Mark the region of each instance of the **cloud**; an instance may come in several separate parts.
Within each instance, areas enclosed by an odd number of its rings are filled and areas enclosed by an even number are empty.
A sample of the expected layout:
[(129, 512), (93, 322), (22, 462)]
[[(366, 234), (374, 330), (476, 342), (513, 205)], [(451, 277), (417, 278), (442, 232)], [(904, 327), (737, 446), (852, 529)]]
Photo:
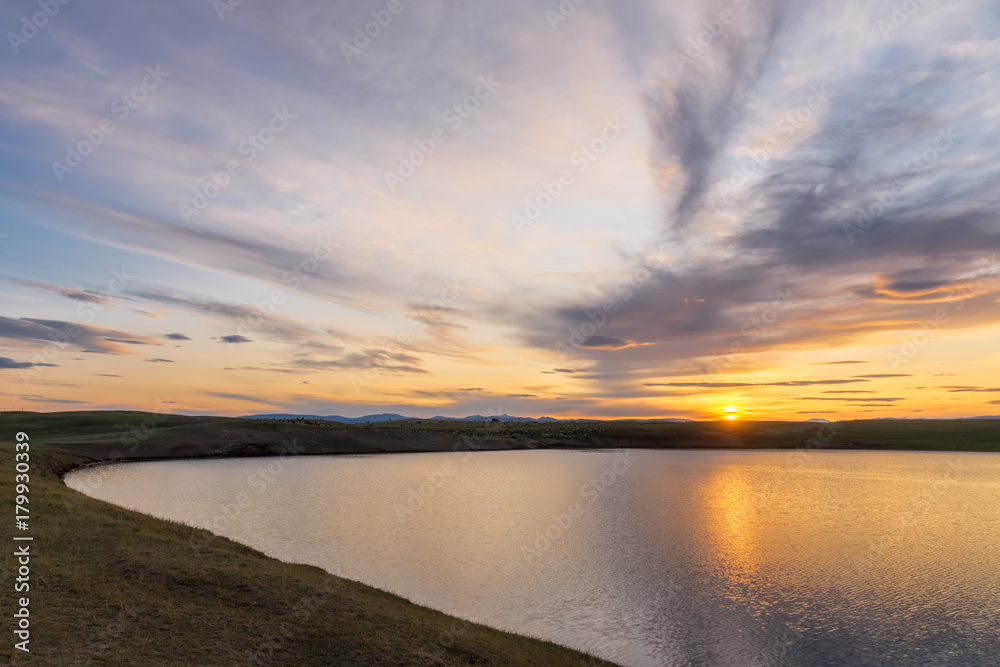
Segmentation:
[(236, 400), (264, 405), (273, 406), (278, 404), (253, 396), (242, 394), (225, 392), (211, 391), (204, 391), (204, 395), (232, 400)]
[(644, 386), (689, 387), (718, 388), (753, 387), (762, 386), (789, 386), (796, 387), (805, 386), (850, 384), (862, 382), (867, 382), (867, 380), (861, 379), (838, 379), (836, 380), (798, 381), (785, 381), (761, 383), (731, 382), (685, 382), (663, 383), (644, 383)]
[(179, 333), (171, 333), (165, 335), (164, 338), (171, 340), (179, 341), (192, 340), (189, 337)]
[(130, 353), (126, 345), (158, 345), (155, 339), (68, 321), (27, 318), (13, 319), (0, 316), (0, 338), (22, 341), (42, 341), (47, 346), (56, 346), (57, 343), (70, 345), (85, 352), (124, 355)]
[(506, 398), (516, 399), (527, 398), (534, 398), (537, 396), (533, 394), (506, 394)]
[(426, 370), (420, 367), (421, 362), (419, 358), (404, 352), (392, 352), (378, 348), (370, 348), (354, 353), (347, 354), (337, 359), (318, 359), (302, 358), (294, 360), (291, 364), (297, 367), (312, 369), (340, 369), (373, 370), (379, 372), (413, 373), (424, 374)]
[[(270, 303), (271, 312), (265, 314), (257, 306), (231, 303), (204, 296), (161, 287), (146, 286), (129, 289), (129, 294), (136, 298), (186, 309), (226, 321), (233, 331), (245, 333), (234, 333), (227, 337), (241, 337), (247, 340), (233, 342), (248, 342), (252, 339), (244, 334), (249, 331), (253, 336), (283, 343), (299, 348), (333, 352), (343, 351), (343, 347), (329, 344), (329, 338), (353, 339), (352, 334), (327, 327), (321, 329), (308, 326), (290, 317), (274, 312), (275, 306)], [(169, 334), (164, 337), (172, 340), (191, 340), (182, 334)], [(281, 299), (286, 299), (283, 291)]]
[(23, 400), (34, 402), (60, 404), (86, 404), (86, 401), (66, 399), (54, 399), (41, 396), (21, 396), (20, 398)]
[(20, 362), (16, 362), (12, 359), (5, 357), (0, 357), (0, 370), (5, 369), (25, 369), (40, 366), (54, 367), (56, 364), (42, 363)]
[(620, 350), (638, 346), (653, 345), (653, 343), (640, 343), (630, 340), (625, 340), (603, 336), (594, 335), (589, 337), (582, 342), (580, 346), (585, 348), (609, 350)]
[(957, 387), (955, 388), (949, 388), (949, 393), (973, 392), (977, 392), (990, 393), (1000, 392), (1000, 388), (967, 387)]
[(155, 358), (151, 359), (146, 359), (145, 361), (153, 363), (174, 363), (174, 360), (165, 359), (159, 358)]
[(794, 400), (823, 401), (836, 401), (847, 402), (854, 401), (853, 405), (857, 405), (863, 403), (894, 402), (897, 402), (905, 400), (904, 398), (863, 398), (855, 397), (845, 398), (823, 397), (798, 397)]
[(812, 365), (837, 365), (856, 364), (860, 364), (871, 363), (867, 361), (849, 360), (839, 361), (825, 362), (814, 364)]
[(252, 339), (245, 337), (241, 335), (234, 334), (221, 337), (218, 339), (222, 342), (232, 344), (245, 343), (252, 342)]
[(3, 280), (22, 286), (38, 290), (61, 295), (72, 300), (104, 306), (111, 306), (116, 304), (116, 298), (104, 293), (90, 290), (78, 290), (50, 284), (13, 278), (3, 278)]
[(867, 375), (859, 375), (853, 377), (862, 378), (870, 378), (874, 379), (885, 378), (908, 377), (913, 377), (909, 374), (869, 374)]
[(299, 369), (286, 368), (282, 367), (267, 367), (246, 366), (242, 367), (225, 367), (224, 370), (229, 371), (236, 370), (249, 371), (272, 372), (291, 374), (301, 374), (304, 372)]
[(460, 388), (459, 391), (466, 392), (473, 392), (482, 391), (485, 389), (481, 388)]

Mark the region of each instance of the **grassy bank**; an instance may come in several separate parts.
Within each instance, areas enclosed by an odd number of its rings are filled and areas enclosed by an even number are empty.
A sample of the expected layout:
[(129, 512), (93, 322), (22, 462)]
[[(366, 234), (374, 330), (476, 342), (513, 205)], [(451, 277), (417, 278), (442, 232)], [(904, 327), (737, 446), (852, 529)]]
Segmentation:
[[(117, 508), (68, 489), (60, 479), (69, 470), (96, 461), (297, 454), (316, 454), (553, 448), (818, 448), (1000, 451), (1000, 420), (908, 421), (854, 421), (831, 425), (789, 422), (633, 423), (476, 423), (422, 420), (373, 425), (249, 420), (126, 412), (68, 412), (64, 413), (6, 413), (0, 417), (0, 493), (13, 507), (14, 434), (25, 430), (31, 437), (32, 632), (30, 656), (14, 651), (10, 640), (0, 651), (16, 664), (63, 665), (289, 665), (555, 665), (608, 664), (562, 647), (477, 626), (409, 603), (401, 598), (305, 566), (286, 564), (208, 533)], [(13, 590), (13, 559), (9, 556), (0, 563), (5, 590)], [(13, 627), (14, 593), (7, 593), (3, 612)]]
[[(8, 639), (0, 651), (14, 665), (551, 665), (610, 664), (562, 647), (476, 625), (406, 602), (397, 596), (327, 574), (318, 568), (283, 563), (228, 540), (201, 531), (127, 511), (73, 492), (61, 482), (61, 475), (93, 458), (76, 453), (74, 444), (44, 445), (45, 439), (60, 439), (49, 418), (27, 414), (0, 416), (0, 452), (4, 473), (0, 477), (0, 495), (13, 507), (14, 434), (23, 429), (31, 436), (31, 604), (31, 655), (13, 649), (14, 592), (3, 596)], [(3, 590), (12, 591), (15, 574), (11, 556), (2, 560)]]

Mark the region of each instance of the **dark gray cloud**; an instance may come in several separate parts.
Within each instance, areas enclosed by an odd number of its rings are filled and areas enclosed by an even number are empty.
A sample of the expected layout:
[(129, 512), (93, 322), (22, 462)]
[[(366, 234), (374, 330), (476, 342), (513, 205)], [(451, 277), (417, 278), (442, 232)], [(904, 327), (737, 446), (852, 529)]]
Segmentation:
[(975, 392), (991, 393), (1000, 392), (1000, 388), (967, 387), (961, 387), (959, 388), (950, 388), (948, 393)]
[(144, 345), (149, 344), (148, 342), (139, 340), (129, 339), (111, 338), (109, 337), (104, 339), (110, 342), (114, 342), (132, 345)]
[(420, 367), (421, 361), (418, 357), (404, 352), (393, 352), (376, 348), (369, 348), (334, 359), (319, 359), (301, 358), (293, 361), (292, 366), (316, 370), (329, 369), (371, 370), (377, 372), (414, 373), (428, 373), (425, 369)]
[(105, 329), (69, 321), (28, 318), (13, 319), (0, 316), (0, 337), (20, 341), (38, 342), (37, 347), (58, 347), (62, 345), (70, 345), (85, 352), (114, 354), (118, 355), (129, 354), (128, 345), (158, 345), (155, 339), (119, 331)]
[(846, 360), (842, 361), (825, 362), (814, 364), (812, 365), (837, 365), (858, 364), (871, 363), (867, 361), (853, 360)]
[(55, 364), (43, 363), (21, 362), (17, 362), (12, 359), (5, 357), (0, 357), (0, 370), (7, 369), (26, 369), (38, 366), (46, 366), (51, 367), (56, 366)]
[(43, 283), (15, 278), (3, 278), (3, 280), (22, 286), (38, 290), (61, 295), (72, 300), (104, 306), (109, 306), (114, 305), (119, 297), (114, 296), (110, 294), (97, 291), (73, 289), (47, 283)]
[(302, 374), (304, 371), (300, 369), (295, 369), (283, 367), (262, 367), (246, 366), (244, 367), (225, 367), (224, 370), (231, 371), (235, 370), (272, 372), (293, 374)]
[(796, 381), (785, 381), (761, 383), (727, 382), (686, 382), (664, 383), (644, 383), (644, 386), (688, 387), (719, 388), (753, 387), (758, 386), (790, 386), (794, 387), (824, 385), (835, 385), (859, 383), (868, 381), (863, 379), (838, 379), (834, 380)]
[(232, 344), (245, 343), (252, 342), (252, 339), (239, 335), (234, 334), (221, 337), (218, 339), (222, 342)]
[(856, 405), (864, 403), (897, 402), (905, 400), (904, 398), (884, 398), (880, 397), (876, 398), (867, 398), (855, 397), (845, 398), (823, 397), (799, 397), (794, 400), (823, 401), (853, 402), (852, 405)]
[(18, 398), (26, 401), (43, 403), (64, 404), (86, 404), (86, 401), (66, 399), (56, 399), (35, 395), (23, 395)]
[(205, 391), (203, 395), (221, 398), (250, 402), (265, 405), (278, 405), (263, 398), (242, 394), (212, 391)]
[[(288, 344), (301, 349), (310, 349), (327, 353), (343, 352), (343, 346), (330, 344), (331, 339), (354, 339), (350, 333), (329, 328), (319, 329), (307, 326), (279, 312), (281, 305), (270, 304), (270, 310), (262, 310), (254, 305), (229, 303), (205, 296), (187, 293), (162, 287), (146, 286), (128, 290), (130, 294), (137, 299), (183, 308), (222, 319), (227, 321), (233, 333), (226, 338), (245, 338), (241, 341), (236, 340), (227, 342), (249, 342), (251, 336)], [(178, 341), (191, 339), (181, 334), (167, 334), (165, 338)]]
[(158, 358), (153, 358), (152, 359), (148, 359), (144, 360), (147, 362), (154, 363), (174, 363), (174, 361), (173, 360)]

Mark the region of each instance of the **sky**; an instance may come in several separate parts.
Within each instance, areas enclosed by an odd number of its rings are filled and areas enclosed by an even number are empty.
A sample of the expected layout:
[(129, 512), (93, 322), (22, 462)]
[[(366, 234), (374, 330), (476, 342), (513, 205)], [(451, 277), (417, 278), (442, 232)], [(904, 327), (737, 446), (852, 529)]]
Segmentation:
[(770, 0), (419, 2), (331, 2), (10, 0), (0, 8), (0, 402), (0, 410), (126, 409), (228, 415), (285, 412), (355, 416), (387, 411), (414, 416), (489, 414), (609, 418), (778, 419), (971, 416), (1000, 414), (1000, 81), (1000, 9), (995, 2)]

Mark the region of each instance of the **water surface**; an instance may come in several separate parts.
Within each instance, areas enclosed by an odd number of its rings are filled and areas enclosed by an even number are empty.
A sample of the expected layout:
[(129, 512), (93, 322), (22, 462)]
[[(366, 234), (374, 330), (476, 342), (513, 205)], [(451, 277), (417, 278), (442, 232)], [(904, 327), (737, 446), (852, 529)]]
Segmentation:
[(495, 627), (549, 639), (629, 665), (997, 665), (1000, 655), (1000, 455), (971, 453), (723, 451), (523, 451), (134, 463), (83, 469), (67, 477), (69, 486), (128, 508), (208, 529), (286, 561), (306, 563), (404, 596), (418, 603)]

